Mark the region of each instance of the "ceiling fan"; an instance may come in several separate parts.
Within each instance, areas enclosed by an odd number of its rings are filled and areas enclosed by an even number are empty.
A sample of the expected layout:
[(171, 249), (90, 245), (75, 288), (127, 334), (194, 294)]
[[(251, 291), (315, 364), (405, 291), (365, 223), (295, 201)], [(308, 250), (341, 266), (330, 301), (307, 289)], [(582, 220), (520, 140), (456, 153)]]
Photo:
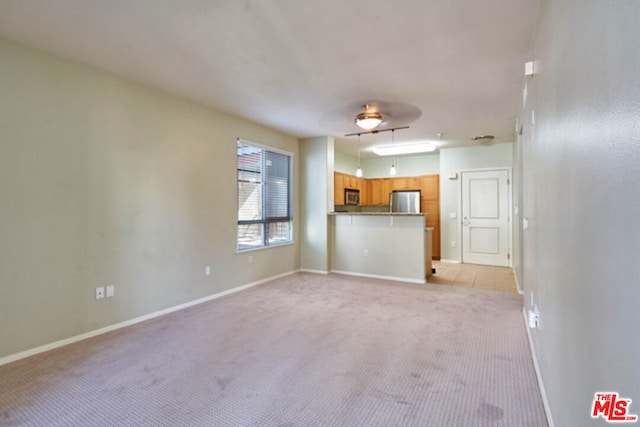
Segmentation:
[(353, 102), (330, 112), (326, 117), (327, 122), (333, 130), (343, 133), (362, 133), (370, 131), (401, 127), (414, 122), (421, 117), (422, 111), (417, 107), (409, 104), (393, 102), (369, 100)]
[(362, 111), (355, 117), (354, 121), (356, 125), (365, 130), (371, 130), (377, 127), (383, 122), (384, 118), (382, 114), (378, 111), (374, 105), (368, 104), (362, 105)]
[(354, 118), (354, 123), (360, 128), (364, 130), (369, 131), (383, 125), (387, 127), (394, 127), (406, 125), (415, 121), (421, 116), (421, 112), (419, 108), (408, 104), (379, 101), (370, 101), (361, 105), (361, 110)]

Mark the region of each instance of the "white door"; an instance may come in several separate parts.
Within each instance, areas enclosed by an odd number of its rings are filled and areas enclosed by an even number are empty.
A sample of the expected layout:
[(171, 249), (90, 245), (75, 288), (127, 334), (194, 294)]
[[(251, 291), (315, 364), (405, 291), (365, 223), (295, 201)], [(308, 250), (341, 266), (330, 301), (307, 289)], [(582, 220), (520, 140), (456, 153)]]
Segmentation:
[(509, 222), (509, 170), (493, 170), (489, 171), (462, 172), (462, 262), (467, 263), (502, 266), (509, 266), (509, 249), (510, 245)]

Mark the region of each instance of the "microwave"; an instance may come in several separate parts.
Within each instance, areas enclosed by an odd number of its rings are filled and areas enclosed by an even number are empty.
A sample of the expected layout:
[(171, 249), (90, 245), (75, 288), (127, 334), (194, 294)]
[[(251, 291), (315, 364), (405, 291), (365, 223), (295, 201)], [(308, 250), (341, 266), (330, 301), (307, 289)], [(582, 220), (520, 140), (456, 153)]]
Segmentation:
[(345, 205), (358, 205), (360, 201), (360, 190), (356, 189), (345, 188)]

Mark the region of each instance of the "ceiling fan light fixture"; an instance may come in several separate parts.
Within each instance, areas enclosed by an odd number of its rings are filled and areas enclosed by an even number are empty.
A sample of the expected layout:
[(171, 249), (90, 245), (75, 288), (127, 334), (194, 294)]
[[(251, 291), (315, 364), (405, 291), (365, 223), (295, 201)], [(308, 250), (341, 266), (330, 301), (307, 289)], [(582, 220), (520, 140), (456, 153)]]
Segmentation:
[(363, 129), (368, 130), (373, 129), (381, 124), (383, 120), (383, 116), (377, 112), (370, 112), (364, 111), (356, 116), (355, 121), (356, 125)]
[(480, 135), (472, 137), (472, 140), (477, 142), (478, 141), (489, 141), (494, 139), (496, 137), (493, 135)]

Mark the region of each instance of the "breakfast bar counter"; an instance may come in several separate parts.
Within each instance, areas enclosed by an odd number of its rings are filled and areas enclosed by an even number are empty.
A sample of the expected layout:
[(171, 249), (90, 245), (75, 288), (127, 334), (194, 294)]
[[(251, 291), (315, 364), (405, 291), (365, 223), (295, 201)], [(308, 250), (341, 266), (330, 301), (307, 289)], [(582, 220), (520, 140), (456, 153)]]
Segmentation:
[(330, 214), (330, 236), (332, 244), (331, 258), (332, 272), (420, 283), (425, 283), (427, 274), (431, 273), (430, 262), (428, 268), (425, 261), (431, 259), (431, 249), (430, 240), (425, 244), (425, 213), (415, 213), (355, 212), (350, 213), (337, 212)]

